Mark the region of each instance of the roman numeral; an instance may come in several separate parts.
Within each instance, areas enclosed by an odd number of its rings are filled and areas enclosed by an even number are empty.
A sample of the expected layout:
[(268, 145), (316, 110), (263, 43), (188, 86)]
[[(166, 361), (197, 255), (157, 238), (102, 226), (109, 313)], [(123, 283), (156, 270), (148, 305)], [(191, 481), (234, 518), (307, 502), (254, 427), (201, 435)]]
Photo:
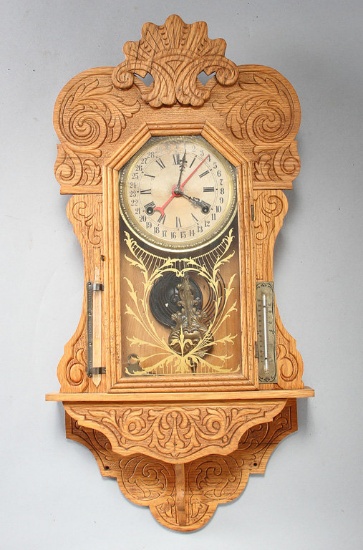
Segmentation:
[(165, 168), (165, 164), (163, 163), (162, 159), (158, 158), (157, 160), (156, 158), (156, 163), (162, 168), (160, 169), (164, 169)]
[(215, 191), (215, 187), (203, 187), (203, 192), (213, 192)]
[(144, 190), (140, 190), (140, 194), (144, 195), (149, 194), (151, 194), (151, 189), (142, 189)]
[(205, 176), (209, 173), (209, 170), (207, 170), (198, 176), (201, 178)]
[(166, 223), (165, 222), (166, 216), (164, 213), (164, 215), (160, 215), (159, 219), (158, 217), (158, 222), (162, 224)]
[(144, 176), (152, 178), (156, 178), (154, 177), (156, 176), (148, 174), (144, 174)]
[(173, 154), (173, 161), (175, 165), (179, 165), (181, 161), (180, 155), (178, 152), (177, 154)]
[(191, 215), (195, 221), (199, 223), (199, 221), (197, 217), (192, 213), (191, 214)]
[(195, 156), (189, 167), (190, 169), (194, 163), (196, 159), (196, 158)]
[(176, 217), (176, 228), (181, 228), (181, 221), (179, 217)]

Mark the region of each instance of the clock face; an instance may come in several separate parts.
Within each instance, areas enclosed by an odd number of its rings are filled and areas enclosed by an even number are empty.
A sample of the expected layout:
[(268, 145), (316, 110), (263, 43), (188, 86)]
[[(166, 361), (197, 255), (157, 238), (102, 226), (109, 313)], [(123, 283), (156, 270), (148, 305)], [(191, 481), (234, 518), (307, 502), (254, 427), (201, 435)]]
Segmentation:
[(130, 160), (120, 171), (120, 209), (122, 217), (129, 228), (145, 242), (157, 248), (165, 250), (185, 251), (199, 248), (208, 244), (220, 236), (231, 222), (236, 212), (237, 198), (237, 181), (235, 167), (201, 136), (168, 136), (151, 138)]

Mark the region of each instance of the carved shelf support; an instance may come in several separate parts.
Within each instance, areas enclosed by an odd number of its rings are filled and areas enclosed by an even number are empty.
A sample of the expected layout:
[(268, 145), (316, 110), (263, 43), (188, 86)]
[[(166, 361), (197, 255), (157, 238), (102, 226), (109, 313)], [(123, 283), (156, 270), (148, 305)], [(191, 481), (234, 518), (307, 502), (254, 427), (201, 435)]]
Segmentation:
[(114, 451), (110, 442), (104, 434), (89, 427), (81, 426), (77, 420), (66, 414), (66, 429), (67, 437), (84, 445), (91, 450), (99, 466), (101, 474), (106, 477), (116, 478), (122, 493), (135, 504), (148, 507), (156, 520), (166, 527), (181, 531), (192, 531), (203, 527), (213, 515), (218, 505), (232, 501), (242, 493), (251, 474), (263, 474), (272, 453), (281, 440), (297, 430), (296, 400), (287, 400), (278, 414), (268, 423), (257, 424), (247, 429), (240, 439), (234, 451), (226, 455), (211, 454), (186, 462), (174, 464), (142, 454), (135, 454), (125, 457)]
[(105, 435), (110, 442), (114, 452), (124, 456), (139, 453), (174, 464), (178, 464), (211, 454), (228, 454), (236, 449), (242, 436), (251, 426), (271, 421), (283, 408), (286, 401), (282, 399), (277, 400), (255, 400), (227, 405), (210, 403), (206, 404), (179, 405), (129, 406), (113, 404), (95, 404), (79, 403), (65, 404), (66, 412), (82, 426), (99, 431)]

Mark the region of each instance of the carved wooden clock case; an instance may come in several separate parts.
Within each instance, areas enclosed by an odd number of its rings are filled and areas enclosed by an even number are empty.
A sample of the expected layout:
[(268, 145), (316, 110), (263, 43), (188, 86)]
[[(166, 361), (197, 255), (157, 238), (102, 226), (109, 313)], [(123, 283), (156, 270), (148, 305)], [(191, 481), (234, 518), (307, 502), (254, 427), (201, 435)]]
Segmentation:
[[(122, 492), (134, 503), (149, 506), (157, 521), (174, 530), (191, 531), (200, 528), (210, 519), (218, 505), (232, 500), (241, 494), (251, 473), (263, 473), (270, 455), (280, 440), (297, 429), (296, 399), (314, 395), (302, 382), (303, 365), (294, 340), (282, 324), (275, 303), (273, 285), (273, 247), (288, 207), (283, 189), (289, 189), (300, 168), (295, 137), (301, 120), (298, 98), (290, 83), (273, 69), (256, 65), (237, 66), (225, 57), (225, 40), (208, 38), (205, 22), (186, 24), (174, 14), (162, 26), (144, 24), (141, 41), (124, 44), (125, 60), (119, 66), (91, 69), (76, 76), (62, 90), (55, 105), (54, 124), (60, 140), (55, 171), (63, 194), (71, 194), (67, 212), (83, 250), (85, 274), (84, 301), (79, 326), (66, 347), (58, 368), (60, 393), (47, 395), (48, 400), (62, 401), (66, 412), (66, 436), (87, 446), (95, 456), (102, 475), (116, 478)], [(200, 73), (211, 77), (202, 84)]]

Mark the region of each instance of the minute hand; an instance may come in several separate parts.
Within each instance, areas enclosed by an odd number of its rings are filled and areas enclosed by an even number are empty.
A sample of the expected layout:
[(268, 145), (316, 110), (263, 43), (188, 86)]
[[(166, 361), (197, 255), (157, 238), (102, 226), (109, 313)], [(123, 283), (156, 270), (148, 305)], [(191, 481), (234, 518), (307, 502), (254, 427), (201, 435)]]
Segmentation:
[(203, 164), (207, 159), (210, 159), (210, 155), (207, 155), (189, 175), (180, 185), (178, 190), (183, 189), (186, 184), (198, 170)]

